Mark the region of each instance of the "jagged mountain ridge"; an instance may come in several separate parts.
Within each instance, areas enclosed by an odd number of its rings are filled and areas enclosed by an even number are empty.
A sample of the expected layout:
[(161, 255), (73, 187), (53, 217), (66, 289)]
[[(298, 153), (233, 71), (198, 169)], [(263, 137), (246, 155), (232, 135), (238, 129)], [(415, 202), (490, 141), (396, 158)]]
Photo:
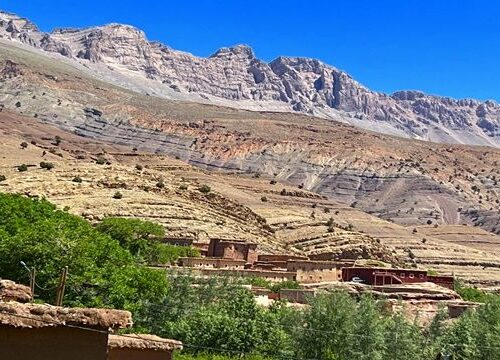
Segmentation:
[(25, 44), (46, 52), (56, 53), (81, 64), (95, 72), (98, 76), (123, 87), (161, 97), (217, 104), (253, 110), (278, 111), (295, 111), (345, 122), (375, 131), (407, 137), (440, 142), (500, 146), (500, 106), (492, 101), (483, 102), (470, 99), (459, 100), (428, 95), (418, 91), (402, 91), (387, 95), (369, 90), (344, 72), (314, 59), (291, 57), (280, 57), (268, 63), (256, 58), (251, 48), (242, 45), (220, 49), (208, 58), (200, 58), (184, 52), (174, 50), (160, 43), (148, 41), (142, 31), (128, 25), (114, 24), (85, 29), (61, 29), (48, 33), (43, 33), (30, 21), (11, 14), (0, 12), (0, 38)]

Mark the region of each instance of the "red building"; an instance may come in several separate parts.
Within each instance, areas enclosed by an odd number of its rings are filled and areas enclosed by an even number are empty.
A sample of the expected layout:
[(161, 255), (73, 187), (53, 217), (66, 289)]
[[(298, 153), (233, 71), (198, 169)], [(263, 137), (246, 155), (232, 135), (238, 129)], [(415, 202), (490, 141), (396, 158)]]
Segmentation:
[(450, 276), (429, 276), (425, 270), (413, 269), (372, 268), (367, 267), (344, 267), (342, 270), (342, 280), (348, 282), (353, 280), (370, 285), (381, 285), (404, 284), (413, 283), (432, 282), (448, 288), (453, 288), (454, 279)]
[(248, 263), (252, 264), (257, 262), (258, 258), (257, 249), (257, 244), (247, 242), (243, 240), (235, 240), (215, 239), (211, 239), (208, 248), (207, 257), (228, 258), (235, 260), (244, 260)]

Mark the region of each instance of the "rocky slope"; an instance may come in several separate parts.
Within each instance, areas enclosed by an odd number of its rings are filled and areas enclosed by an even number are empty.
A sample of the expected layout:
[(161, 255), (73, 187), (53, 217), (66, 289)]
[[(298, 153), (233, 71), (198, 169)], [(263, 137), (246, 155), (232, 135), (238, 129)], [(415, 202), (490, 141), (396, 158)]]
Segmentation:
[(500, 233), (500, 150), (490, 148), (443, 145), (376, 134), (326, 119), (298, 114), (257, 112), (186, 102), (172, 101), (157, 97), (144, 95), (111, 85), (88, 74), (86, 68), (69, 61), (56, 61), (42, 53), (0, 42), (0, 104), (7, 109), (32, 117), (83, 137), (125, 146), (129, 150), (135, 148), (139, 151), (169, 155), (203, 168), (209, 169), (258, 174), (277, 181), (287, 181), (301, 188), (317, 192), (350, 206), (405, 226), (453, 224), (458, 225), (467, 224), (477, 226), (494, 233)]
[(220, 49), (208, 58), (200, 58), (187, 53), (174, 50), (160, 43), (148, 41), (143, 32), (131, 26), (115, 24), (86, 29), (66, 29), (45, 33), (40, 32), (34, 24), (15, 15), (0, 12), (0, 37), (70, 59), (73, 64), (83, 65), (89, 72), (111, 83), (154, 96), (229, 106), (245, 109), (288, 112), (293, 111), (345, 122), (361, 127), (384, 133), (438, 142), (500, 146), (500, 106), (493, 101), (461, 100), (427, 95), (417, 91), (402, 91), (389, 95), (372, 91), (357, 82), (344, 72), (315, 59), (280, 57), (269, 63), (259, 60), (248, 46), (238, 46)]
[[(474, 229), (460, 225), (454, 226), (454, 236), (446, 235), (449, 231), (441, 229), (418, 227), (418, 231), (382, 219), (303, 189), (283, 180), (272, 183), (267, 179), (223, 172), (204, 171), (163, 155), (134, 150), (129, 146), (112, 144), (66, 132), (37, 120), (5, 110), (0, 115), (0, 172), (6, 179), (0, 182), (0, 192), (17, 192), (32, 196), (43, 196), (66, 210), (95, 221), (107, 216), (137, 217), (157, 222), (165, 227), (171, 237), (189, 236), (204, 242), (209, 237), (238, 238), (257, 242), (263, 252), (306, 254), (316, 258), (367, 258), (454, 274), (472, 284), (491, 289), (498, 289), (500, 285), (500, 259), (493, 234), (477, 231), (469, 235), (471, 242), (456, 241)], [(475, 244), (485, 233), (491, 246), (476, 248)], [(50, 171), (39, 168), (41, 161), (54, 163), (55, 167)], [(208, 185), (212, 191), (206, 195), (199, 191), (199, 185)], [(28, 170), (21, 172), (16, 167), (26, 163)], [(108, 162), (100, 165), (96, 160), (101, 156)], [(123, 197), (118, 199), (113, 196), (119, 191)], [(55, 142), (57, 135), (62, 141)]]

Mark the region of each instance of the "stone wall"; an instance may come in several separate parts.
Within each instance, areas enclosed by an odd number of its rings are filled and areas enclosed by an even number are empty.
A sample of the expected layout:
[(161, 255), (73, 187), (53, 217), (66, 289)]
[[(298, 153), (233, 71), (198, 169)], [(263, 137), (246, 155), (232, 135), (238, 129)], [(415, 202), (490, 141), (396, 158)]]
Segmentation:
[(217, 269), (221, 268), (232, 269), (244, 269), (246, 262), (245, 260), (236, 260), (225, 258), (213, 258), (209, 257), (203, 258), (183, 257), (178, 260), (179, 265), (185, 267), (215, 268)]

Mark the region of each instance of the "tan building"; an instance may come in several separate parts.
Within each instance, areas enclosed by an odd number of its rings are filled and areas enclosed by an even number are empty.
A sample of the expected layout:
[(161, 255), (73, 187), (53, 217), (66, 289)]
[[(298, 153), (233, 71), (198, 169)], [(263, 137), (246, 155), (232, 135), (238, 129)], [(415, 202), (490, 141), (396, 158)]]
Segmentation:
[(182, 350), (182, 343), (178, 341), (167, 339), (152, 335), (142, 334), (129, 334), (125, 335), (110, 335), (108, 341), (108, 360), (173, 360), (173, 352), (177, 350)]
[(314, 283), (327, 282), (342, 281), (342, 271), (341, 269), (344, 264), (328, 261), (295, 260), (291, 260), (287, 262), (287, 271), (297, 272), (297, 282), (302, 283)]
[(211, 258), (209, 257), (205, 258), (183, 257), (178, 260), (179, 265), (185, 267), (202, 268), (225, 269), (244, 269), (246, 262), (245, 260), (237, 260), (226, 258)]
[(201, 268), (197, 268), (195, 271), (199, 273), (200, 275), (208, 277), (213, 276), (221, 276), (244, 277), (250, 277), (263, 278), (272, 282), (291, 281), (295, 281), (297, 275), (295, 272), (281, 271), (253, 270), (255, 269), (221, 269)]
[(0, 302), (0, 359), (37, 360), (107, 360), (108, 330), (131, 326), (132, 322), (130, 312), (117, 310), (103, 309), (66, 308), (37, 304), (23, 304), (18, 302), (11, 301), (7, 302)]

